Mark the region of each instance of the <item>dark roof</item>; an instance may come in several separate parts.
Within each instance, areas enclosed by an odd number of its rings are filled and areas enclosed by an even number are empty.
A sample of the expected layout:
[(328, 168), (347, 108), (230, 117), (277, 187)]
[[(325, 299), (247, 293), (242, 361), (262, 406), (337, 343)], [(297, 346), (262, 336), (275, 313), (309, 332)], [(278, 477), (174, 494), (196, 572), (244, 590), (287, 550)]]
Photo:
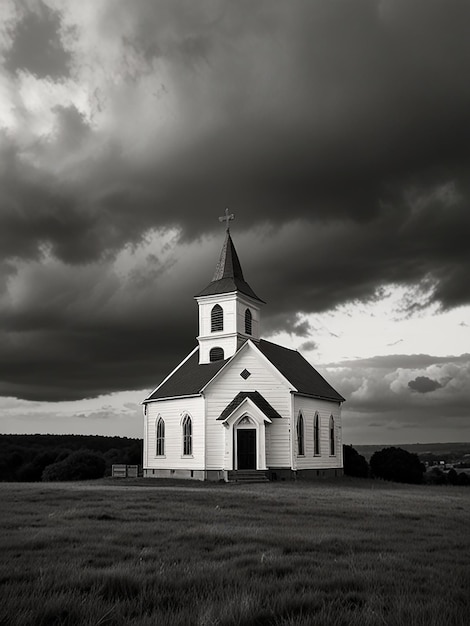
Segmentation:
[[(299, 393), (318, 398), (339, 402), (343, 402), (344, 398), (309, 364), (299, 352), (278, 345), (261, 339), (260, 342), (255, 344), (280, 373), (296, 388)], [(195, 350), (193, 354), (159, 387), (143, 402), (164, 398), (199, 394), (204, 387), (230, 359), (222, 360), (204, 364), (199, 364), (199, 350)], [(260, 409), (265, 412), (263, 408), (258, 405)]]
[(235, 397), (227, 406), (217, 419), (218, 420), (224, 420), (247, 398), (251, 399), (267, 418), (281, 418), (281, 416), (261, 394), (258, 391), (252, 392), (243, 391), (238, 393)]
[(197, 297), (238, 291), (258, 301), (263, 302), (254, 292), (245, 280), (242, 272), (241, 265), (229, 232), (227, 229), (226, 237), (223, 245), (218, 263), (213, 277), (211, 283), (196, 296)]
[(174, 372), (172, 376), (152, 393), (144, 402), (157, 399), (164, 398), (199, 394), (201, 390), (223, 366), (228, 360), (222, 360), (199, 365), (199, 350), (196, 350), (186, 362)]
[(278, 345), (261, 339), (258, 345), (259, 349), (287, 380), (296, 388), (299, 393), (315, 397), (342, 402), (345, 400), (315, 369), (299, 352)]

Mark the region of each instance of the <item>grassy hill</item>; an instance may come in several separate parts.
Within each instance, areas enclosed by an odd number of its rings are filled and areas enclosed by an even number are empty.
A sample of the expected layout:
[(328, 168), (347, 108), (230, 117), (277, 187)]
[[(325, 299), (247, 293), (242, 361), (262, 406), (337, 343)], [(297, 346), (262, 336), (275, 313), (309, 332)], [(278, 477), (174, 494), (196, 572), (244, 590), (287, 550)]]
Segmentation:
[(147, 480), (132, 481), (105, 479), (88, 483), (0, 484), (0, 582), (1, 586), (0, 623), (5, 626), (67, 625), (164, 626), (347, 626), (420, 626), (465, 626), (468, 622), (470, 573), (469, 491), (455, 487), (428, 487), (346, 479), (316, 483), (274, 483), (245, 486)]

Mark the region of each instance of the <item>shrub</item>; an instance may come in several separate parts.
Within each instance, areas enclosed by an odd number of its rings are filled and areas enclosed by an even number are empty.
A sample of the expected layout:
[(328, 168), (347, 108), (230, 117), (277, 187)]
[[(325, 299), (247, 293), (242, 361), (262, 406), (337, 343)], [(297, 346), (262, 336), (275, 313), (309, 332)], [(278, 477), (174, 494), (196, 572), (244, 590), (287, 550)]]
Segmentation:
[(17, 480), (25, 482), (32, 482), (41, 481), (43, 472), (46, 467), (59, 460), (60, 460), (59, 451), (55, 450), (40, 453), (35, 456), (33, 460), (29, 463), (22, 465), (17, 472)]
[(424, 476), (424, 480), (427, 484), (434, 485), (442, 485), (447, 484), (447, 478), (445, 474), (442, 470), (437, 467), (433, 467), (432, 469), (427, 472)]
[(81, 480), (94, 479), (103, 477), (106, 467), (106, 463), (102, 455), (86, 450), (72, 452), (68, 457), (61, 461), (47, 466), (44, 470), (42, 476), (42, 481), (60, 481)]
[(457, 476), (456, 482), (455, 484), (462, 486), (466, 486), (470, 485), (470, 478), (468, 474), (464, 472), (460, 472)]
[(351, 445), (343, 445), (343, 451), (344, 473), (347, 475), (357, 477), (368, 477), (369, 473), (369, 466), (364, 456), (360, 455)]
[(449, 470), (447, 474), (447, 479), (448, 483), (452, 485), (456, 485), (458, 480), (458, 475), (455, 469), (453, 469), (453, 468)]
[(423, 474), (425, 470), (424, 466), (420, 461), (417, 455), (398, 447), (389, 447), (376, 452), (371, 457), (370, 465), (373, 476), (387, 480), (404, 483), (418, 484), (423, 482)]
[(470, 484), (470, 477), (464, 472), (459, 473), (453, 468), (446, 473), (437, 467), (434, 467), (424, 475), (424, 479), (427, 484), (434, 485), (452, 485), (465, 486)]

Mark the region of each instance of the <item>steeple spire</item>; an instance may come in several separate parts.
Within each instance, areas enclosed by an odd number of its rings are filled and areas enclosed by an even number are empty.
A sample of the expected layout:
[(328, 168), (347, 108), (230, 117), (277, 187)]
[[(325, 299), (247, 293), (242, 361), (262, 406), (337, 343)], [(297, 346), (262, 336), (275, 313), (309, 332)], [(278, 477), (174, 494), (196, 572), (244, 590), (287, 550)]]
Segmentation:
[(212, 281), (217, 281), (226, 278), (236, 278), (244, 281), (243, 274), (239, 259), (229, 232), (229, 228), (227, 226), (226, 236)]
[[(243, 274), (240, 262), (230, 234), (229, 228), (227, 227), (225, 240), (221, 252), (212, 281), (204, 290), (198, 293), (196, 297), (226, 293), (230, 293), (236, 291), (240, 292), (260, 302), (265, 303), (254, 292), (245, 280)], [(224, 220), (227, 218), (219, 218)]]

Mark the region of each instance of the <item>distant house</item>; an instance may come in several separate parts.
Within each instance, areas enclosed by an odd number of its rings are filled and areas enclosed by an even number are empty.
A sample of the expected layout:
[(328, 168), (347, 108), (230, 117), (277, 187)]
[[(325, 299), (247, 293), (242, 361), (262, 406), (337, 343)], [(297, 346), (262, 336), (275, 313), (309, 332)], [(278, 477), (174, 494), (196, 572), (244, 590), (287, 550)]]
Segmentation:
[(270, 480), (308, 476), (342, 475), (341, 405), (344, 399), (298, 352), (261, 339), (261, 308), (264, 303), (245, 280), (228, 227), (214, 278), (196, 297), (199, 308), (199, 329), (198, 344), (188, 355), (144, 400), (144, 449), (143, 476), (189, 478), (203, 480), (234, 480), (249, 476), (267, 476)]

